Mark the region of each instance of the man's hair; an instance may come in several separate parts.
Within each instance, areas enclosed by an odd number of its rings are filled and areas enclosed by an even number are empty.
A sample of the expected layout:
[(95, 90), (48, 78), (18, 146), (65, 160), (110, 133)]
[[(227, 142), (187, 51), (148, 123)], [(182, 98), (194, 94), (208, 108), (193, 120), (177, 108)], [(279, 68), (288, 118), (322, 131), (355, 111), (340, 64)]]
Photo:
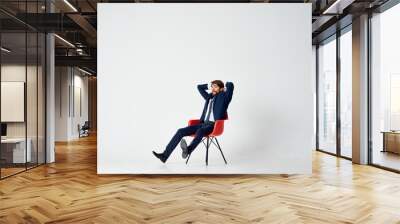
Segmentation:
[(224, 83), (220, 80), (215, 80), (210, 83), (213, 84), (214, 84), (221, 88), (224, 88)]

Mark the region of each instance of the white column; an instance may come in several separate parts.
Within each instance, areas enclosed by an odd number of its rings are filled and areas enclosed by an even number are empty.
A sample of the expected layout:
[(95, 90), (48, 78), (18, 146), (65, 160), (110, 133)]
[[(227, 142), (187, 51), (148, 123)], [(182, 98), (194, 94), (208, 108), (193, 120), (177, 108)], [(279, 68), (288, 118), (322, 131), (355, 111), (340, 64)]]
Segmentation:
[[(50, 163), (55, 162), (55, 146), (54, 142), (55, 128), (55, 45), (54, 34), (50, 33), (46, 35), (46, 97), (46, 163)], [(54, 12), (54, 6), (50, 1), (46, 1), (47, 12)]]
[(353, 65), (352, 78), (352, 92), (353, 96), (352, 103), (352, 162), (359, 164), (368, 164), (368, 15), (364, 14), (357, 18), (353, 19), (352, 30), (352, 61)]
[(55, 147), (54, 143), (55, 125), (55, 55), (54, 50), (55, 52), (54, 35), (52, 34), (47, 34), (46, 39), (47, 37), (47, 43), (46, 41), (47, 49), (46, 55), (47, 59), (47, 70), (46, 83), (47, 87), (46, 96), (47, 103), (46, 114), (46, 141), (47, 145), (46, 152), (46, 163), (51, 163), (55, 161)]

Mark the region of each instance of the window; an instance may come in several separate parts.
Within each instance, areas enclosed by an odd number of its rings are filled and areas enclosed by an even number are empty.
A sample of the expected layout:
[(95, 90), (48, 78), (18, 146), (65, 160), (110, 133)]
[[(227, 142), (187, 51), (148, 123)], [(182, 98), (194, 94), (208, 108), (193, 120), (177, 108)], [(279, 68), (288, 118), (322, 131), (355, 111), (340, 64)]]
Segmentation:
[[(340, 36), (333, 35), (319, 45), (317, 58), (318, 68), (318, 120), (317, 129), (318, 144), (317, 146), (319, 150), (347, 158), (352, 158), (352, 28), (350, 24), (339, 32)], [(338, 125), (338, 120), (341, 123)]]
[(318, 120), (319, 118), (318, 127), (318, 149), (332, 153), (336, 153), (336, 74), (336, 38), (322, 45), (319, 45), (318, 52)]
[(341, 143), (340, 152), (341, 156), (352, 158), (352, 38), (351, 25), (348, 31), (343, 31), (340, 37), (340, 123), (340, 145)]
[(373, 164), (397, 170), (400, 170), (400, 76), (400, 65), (399, 61), (400, 43), (400, 32), (398, 32), (398, 24), (400, 24), (400, 5), (397, 5), (379, 14), (375, 14), (371, 19), (371, 33), (372, 37), (371, 62), (371, 111), (371, 131), (372, 148), (370, 157)]

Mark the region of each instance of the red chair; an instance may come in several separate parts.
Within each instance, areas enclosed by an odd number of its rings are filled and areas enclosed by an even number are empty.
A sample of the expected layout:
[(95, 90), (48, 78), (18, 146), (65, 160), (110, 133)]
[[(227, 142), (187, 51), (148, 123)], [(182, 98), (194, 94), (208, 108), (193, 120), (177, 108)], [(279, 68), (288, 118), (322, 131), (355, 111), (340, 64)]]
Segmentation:
[[(221, 148), (219, 143), (216, 137), (222, 135), (224, 128), (224, 121), (228, 119), (227, 117), (225, 120), (216, 120), (215, 122), (213, 132), (203, 138), (202, 141), (206, 148), (206, 165), (208, 165), (208, 156), (209, 148), (212, 142), (217, 148), (218, 148), (224, 160), (225, 164), (227, 164), (227, 162)], [(200, 120), (196, 119), (192, 119), (194, 120), (189, 120), (188, 124), (189, 126), (196, 125), (200, 123)], [(190, 153), (187, 158), (186, 163), (187, 164), (191, 155), (191, 153)], [(196, 135), (190, 135), (193, 137)], [(206, 139), (206, 143), (204, 142)]]

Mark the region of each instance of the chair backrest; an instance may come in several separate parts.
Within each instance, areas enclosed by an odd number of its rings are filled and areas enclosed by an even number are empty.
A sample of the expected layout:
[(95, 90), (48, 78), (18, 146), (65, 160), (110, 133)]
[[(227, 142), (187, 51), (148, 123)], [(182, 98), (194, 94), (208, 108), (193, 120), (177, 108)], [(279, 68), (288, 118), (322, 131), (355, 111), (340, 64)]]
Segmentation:
[(218, 136), (222, 134), (224, 130), (224, 123), (226, 119), (224, 120), (218, 120), (215, 122), (213, 131), (210, 135), (214, 136)]
[(89, 121), (85, 121), (85, 122), (83, 126), (83, 127), (88, 128), (90, 127), (90, 125)]
[[(212, 136), (218, 136), (222, 134), (224, 130), (224, 122), (229, 119), (228, 118), (226, 115), (225, 119), (221, 120), (216, 120), (214, 126), (213, 132), (209, 135)], [(189, 126), (195, 125), (200, 123), (200, 120), (196, 119), (191, 119), (193, 120), (189, 120), (188, 123)]]
[(193, 119), (188, 121), (188, 126), (196, 125), (200, 123), (200, 120), (198, 119)]

